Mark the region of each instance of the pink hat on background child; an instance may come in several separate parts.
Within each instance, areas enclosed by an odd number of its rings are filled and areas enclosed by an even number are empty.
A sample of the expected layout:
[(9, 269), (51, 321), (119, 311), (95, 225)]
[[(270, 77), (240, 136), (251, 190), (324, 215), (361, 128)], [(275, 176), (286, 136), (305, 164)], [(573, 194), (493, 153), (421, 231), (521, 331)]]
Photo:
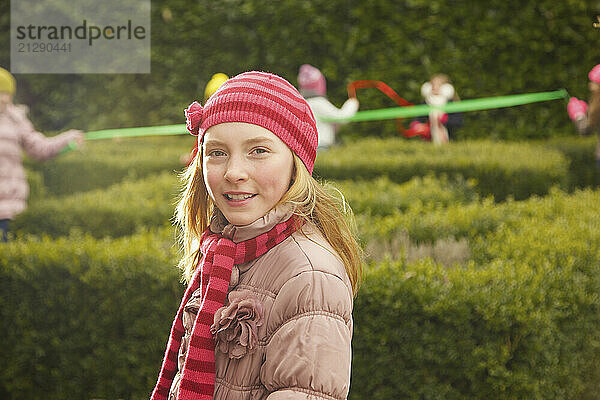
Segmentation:
[(319, 69), (311, 65), (307, 64), (303, 64), (299, 69), (298, 80), (298, 84), (301, 91), (320, 96), (325, 96), (326, 92), (326, 81), (324, 76)]
[(588, 75), (590, 81), (600, 84), (600, 64), (599, 64), (592, 68)]
[(318, 140), (315, 120), (308, 104), (295, 87), (283, 78), (269, 73), (252, 71), (240, 74), (226, 81), (209, 99), (203, 108), (198, 102), (193, 102), (185, 111), (187, 128), (190, 133), (198, 136), (198, 143), (200, 147), (204, 133), (208, 128), (221, 123), (234, 122), (243, 122), (257, 125), (267, 129), (277, 136), (302, 160), (310, 173), (312, 173), (316, 156)]

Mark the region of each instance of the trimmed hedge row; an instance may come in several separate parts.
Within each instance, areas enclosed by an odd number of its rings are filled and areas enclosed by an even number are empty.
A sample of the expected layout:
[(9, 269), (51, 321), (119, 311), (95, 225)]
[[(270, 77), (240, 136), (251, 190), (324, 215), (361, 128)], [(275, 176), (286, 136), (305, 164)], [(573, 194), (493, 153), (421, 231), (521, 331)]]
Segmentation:
[(74, 235), (56, 240), (28, 238), (0, 245), (0, 314), (2, 321), (0, 335), (3, 339), (0, 354), (4, 366), (0, 370), (0, 397), (7, 399), (138, 399), (147, 398), (158, 373), (172, 319), (183, 291), (175, 265), (174, 236), (172, 230), (164, 229), (153, 233), (147, 232), (116, 240), (97, 240), (88, 236)]
[(163, 172), (157, 175), (153, 175), (141, 180), (134, 181), (128, 178), (124, 182), (114, 185), (107, 189), (98, 189), (83, 193), (78, 193), (58, 198), (52, 198), (31, 202), (27, 210), (16, 217), (10, 228), (18, 233), (45, 234), (55, 237), (66, 235), (73, 229), (88, 233), (95, 237), (117, 237), (132, 234), (142, 227), (155, 227), (169, 224), (174, 212), (174, 206), (178, 191), (177, 178), (174, 173)]
[(595, 187), (600, 186), (600, 168), (596, 167), (595, 152), (597, 138), (593, 136), (591, 137), (579, 137), (555, 138), (538, 143), (550, 149), (559, 150), (569, 161), (569, 189), (591, 186)]
[[(179, 188), (177, 177), (175, 173), (165, 172), (134, 181), (129, 179), (105, 189), (98, 189), (83, 193), (77, 193), (67, 196), (31, 201), (28, 209), (13, 221), (11, 229), (17, 233), (46, 234), (54, 237), (67, 235), (71, 230), (78, 230), (96, 237), (117, 237), (132, 234), (141, 228), (161, 226), (169, 223), (174, 212), (174, 206)], [(414, 178), (402, 184), (392, 182), (384, 176), (372, 181), (352, 181), (330, 182), (331, 186), (341, 191), (356, 214), (390, 215), (399, 210), (417, 207), (438, 208), (475, 201), (477, 196), (474, 182), (457, 179), (451, 180), (445, 177), (439, 179), (432, 176)]]
[(463, 267), (446, 268), (426, 260), (409, 266), (404, 262), (386, 262), (368, 267), (365, 282), (356, 301), (352, 399), (428, 398), (433, 399), (532, 399), (536, 398), (597, 399), (600, 379), (597, 367), (600, 357), (600, 266), (597, 261), (600, 256), (600, 215), (594, 205), (600, 201), (600, 193), (587, 190), (570, 196), (556, 191), (547, 199), (535, 199), (522, 206), (531, 212), (517, 224), (501, 224), (497, 230), (478, 237), (474, 260)]
[(359, 233), (365, 242), (374, 241), (384, 242), (392, 240), (399, 235), (407, 233), (413, 242), (422, 243), (431, 243), (441, 239), (450, 238), (466, 238), (470, 240), (494, 231), (502, 224), (518, 224), (523, 215), (531, 210), (522, 210), (516, 207), (520, 202), (510, 201), (499, 205), (488, 199), (481, 202), (476, 202), (463, 205), (451, 205), (447, 208), (433, 209), (422, 206), (412, 207), (404, 212), (397, 212), (384, 216), (357, 215), (356, 217)]
[(180, 156), (189, 152), (194, 143), (193, 138), (185, 136), (171, 137), (154, 137), (118, 139), (86, 142), (83, 148), (68, 153), (43, 163), (27, 162), (27, 168), (41, 173), (48, 193), (55, 196), (60, 196), (107, 187), (120, 182), (126, 178), (132, 179), (139, 178), (165, 171), (183, 170), (183, 166), (179, 160)]
[[(494, 224), (483, 230), (474, 219), (472, 229), (462, 228), (471, 237), (472, 261), (449, 269), (425, 259), (408, 265), (402, 258), (367, 267), (366, 280), (356, 300), (352, 399), (429, 398), (434, 399), (595, 398), (600, 380), (595, 366), (600, 360), (600, 266), (596, 263), (600, 255), (600, 215), (594, 206), (600, 202), (600, 192), (588, 190), (569, 195), (555, 189), (547, 198), (533, 198), (523, 202), (471, 204), (464, 205), (496, 217)], [(178, 283), (173, 229), (166, 228), (155, 232), (142, 232), (126, 238), (100, 240), (77, 234), (54, 240), (29, 237), (0, 246), (0, 314), (4, 321), (0, 333), (6, 339), (0, 355), (8, 367), (0, 371), (0, 392), (5, 398), (22, 399), (55, 398), (146, 398), (155, 380), (171, 320), (183, 288)]]
[(366, 139), (319, 154), (315, 168), (317, 174), (328, 179), (372, 179), (384, 175), (396, 182), (404, 182), (415, 176), (421, 176), (429, 174), (454, 176), (459, 175), (466, 179), (475, 179), (480, 194), (484, 196), (492, 195), (499, 201), (512, 197), (516, 199), (524, 199), (536, 194), (545, 195), (554, 184), (566, 188), (568, 163), (567, 159), (559, 152), (537, 145), (526, 143), (502, 143), (486, 141), (459, 142), (437, 147), (427, 143), (394, 139)]
[[(555, 188), (545, 198), (533, 197), (525, 201), (509, 201), (498, 204), (489, 199), (462, 205), (458, 204), (436, 209), (419, 206), (412, 207), (403, 212), (395, 212), (389, 215), (373, 216), (360, 214), (356, 216), (359, 234), (367, 251), (367, 257), (397, 259), (406, 256), (406, 243), (416, 245), (431, 245), (441, 241), (466, 240), (472, 257), (479, 263), (489, 262), (490, 258), (482, 258), (489, 243), (498, 240), (491, 237), (502, 229), (516, 229), (529, 222), (535, 230), (537, 225), (558, 219), (579, 220), (584, 214), (583, 207), (593, 211), (597, 209), (593, 199), (598, 194), (593, 190), (576, 191), (572, 196)], [(500, 244), (505, 245), (504, 241), (500, 239)]]
[[(470, 252), (469, 261), (448, 269), (428, 259), (409, 263), (403, 253), (390, 253), (392, 260), (368, 266), (365, 282), (356, 301), (353, 374), (351, 399), (428, 398), (434, 399), (485, 398), (544, 398), (597, 399), (600, 377), (595, 367), (600, 361), (600, 299), (595, 294), (600, 290), (598, 212), (600, 193), (588, 190), (567, 194), (548, 185), (546, 198), (531, 197), (523, 202), (511, 200), (498, 204), (490, 198), (479, 201), (481, 178), (466, 178), (457, 166), (455, 174), (433, 168), (420, 174), (408, 181), (396, 179), (394, 162), (385, 175), (353, 175), (373, 180), (335, 182), (357, 214), (361, 237), (366, 244), (389, 242), (404, 234), (417, 243), (466, 238)], [(4, 322), (0, 332), (6, 341), (0, 355), (8, 367), (0, 372), (0, 397), (16, 399), (61, 398), (146, 398), (156, 378), (171, 321), (183, 288), (178, 282), (172, 227), (145, 233), (146, 227), (167, 225), (178, 186), (174, 172), (137, 174), (135, 161), (131, 176), (148, 176), (142, 180), (122, 179), (121, 172), (111, 175), (119, 183), (107, 189), (78, 194), (79, 185), (60, 182), (65, 193), (76, 193), (57, 199), (41, 199), (45, 191), (54, 192), (43, 185), (42, 170), (31, 172), (33, 194), (29, 210), (12, 225), (22, 232), (68, 237), (54, 239), (26, 236), (0, 247), (0, 314)], [(543, 163), (505, 162), (496, 182)], [(432, 146), (400, 141), (407, 156), (430, 157)], [(562, 149), (538, 151), (555, 157), (552, 168), (567, 171)], [(535, 153), (533, 144), (520, 153), (516, 146), (500, 147), (509, 162), (515, 154)], [(388, 157), (392, 160), (392, 142), (371, 153), (372, 160)], [(462, 158), (445, 154), (456, 149), (455, 143), (439, 153), (462, 168)], [(477, 171), (484, 171), (499, 160), (475, 159)], [(537, 170), (524, 180), (553, 182), (553, 175), (537, 175)], [(585, 141), (574, 140), (571, 154), (583, 154)], [(488, 141), (465, 145), (463, 151), (487, 148)], [(97, 239), (90, 236), (127, 235), (135, 235), (117, 239)], [(318, 155), (332, 163), (337, 150)], [(120, 157), (131, 154), (123, 147)], [(161, 165), (160, 154), (153, 162)]]
[(504, 203), (497, 204), (488, 199), (463, 205), (451, 205), (445, 208), (433, 209), (418, 206), (410, 208), (404, 212), (395, 212), (389, 215), (375, 216), (357, 215), (358, 229), (364, 241), (388, 241), (401, 234), (407, 233), (412, 241), (429, 243), (446, 238), (465, 238), (471, 241), (481, 237), (486, 238), (490, 234), (502, 227), (514, 228), (522, 225), (523, 221), (534, 218), (542, 222), (546, 220), (553, 220), (559, 217), (564, 218), (567, 210), (575, 214), (569, 217), (573, 219), (579, 218), (577, 213), (583, 214), (577, 208), (584, 205), (593, 210), (598, 207), (588, 198), (597, 194), (589, 189), (576, 191), (573, 198), (564, 192), (555, 188), (544, 198), (533, 197), (525, 201), (508, 201)]
[(472, 180), (465, 180), (460, 177), (453, 179), (442, 176), (438, 178), (431, 175), (427, 175), (423, 177), (417, 176), (404, 183), (398, 184), (391, 181), (385, 175), (370, 181), (362, 180), (353, 181), (349, 180), (331, 182), (334, 188), (340, 191), (350, 205), (355, 214), (376, 215), (387, 215), (417, 207), (426, 207), (432, 209), (447, 207), (453, 204), (465, 204), (478, 200), (476, 183)]
[[(569, 137), (539, 142), (517, 143), (503, 143), (479, 141), (453, 143), (449, 146), (434, 147), (430, 144), (393, 138), (384, 140), (372, 139), (362, 140), (319, 154), (315, 173), (327, 179), (345, 180), (350, 179), (369, 180), (379, 176), (387, 176), (394, 182), (404, 182), (415, 176), (437, 175), (460, 176), (465, 180), (473, 179), (477, 182), (478, 192), (483, 196), (493, 194), (499, 201), (511, 196), (517, 199), (526, 198), (533, 194), (545, 194), (552, 185), (574, 188), (600, 185), (600, 174), (594, 166), (594, 138)], [(31, 174), (41, 174), (41, 178), (32, 176), (32, 198), (50, 195), (59, 196), (111, 186), (127, 178), (140, 178), (164, 171), (174, 171), (183, 169), (178, 158), (190, 150), (193, 140), (184, 136), (179, 137), (139, 138), (86, 143), (84, 148), (59, 157), (45, 163), (27, 163)]]

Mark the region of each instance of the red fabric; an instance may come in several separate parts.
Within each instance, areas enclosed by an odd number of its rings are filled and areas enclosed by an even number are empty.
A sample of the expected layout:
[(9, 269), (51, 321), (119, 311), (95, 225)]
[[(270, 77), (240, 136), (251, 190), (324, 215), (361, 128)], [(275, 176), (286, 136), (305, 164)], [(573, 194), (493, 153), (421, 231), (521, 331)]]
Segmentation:
[(417, 121), (412, 121), (410, 124), (410, 128), (405, 131), (405, 136), (410, 137), (421, 136), (425, 140), (431, 140), (430, 127), (428, 122), (424, 123)]
[(185, 111), (186, 121), (186, 128), (191, 135), (197, 136), (198, 134), (200, 125), (202, 121), (202, 116), (203, 108), (198, 102), (194, 101)]
[(188, 130), (191, 134), (198, 136), (198, 143), (201, 144), (204, 132), (210, 127), (221, 123), (232, 122), (243, 122), (261, 126), (269, 130), (277, 136), (300, 158), (311, 174), (315, 163), (318, 139), (315, 119), (307, 102), (289, 82), (279, 76), (267, 73), (253, 71), (240, 74), (228, 80), (209, 99), (203, 107), (198, 102), (193, 102), (185, 111)]
[(568, 103), (567, 107), (567, 111), (569, 116), (573, 121), (577, 120), (580, 116), (585, 116), (587, 111), (588, 106), (586, 102), (578, 99), (574, 97), (571, 97)]
[(251, 239), (236, 244), (230, 239), (206, 230), (201, 237), (200, 249), (203, 257), (186, 290), (172, 326), (168, 344), (157, 383), (150, 400), (167, 399), (171, 385), (177, 371), (177, 358), (184, 331), (182, 317), (184, 308), (193, 292), (202, 286), (202, 303), (193, 326), (191, 338), (183, 369), (181, 373), (181, 381), (178, 398), (182, 400), (188, 399), (201, 400), (213, 399), (215, 380), (215, 343), (209, 327), (213, 324), (215, 312), (225, 304), (232, 268), (236, 264), (247, 263), (259, 257), (291, 235), (296, 229), (293, 216), (287, 220), (277, 225), (269, 231)]

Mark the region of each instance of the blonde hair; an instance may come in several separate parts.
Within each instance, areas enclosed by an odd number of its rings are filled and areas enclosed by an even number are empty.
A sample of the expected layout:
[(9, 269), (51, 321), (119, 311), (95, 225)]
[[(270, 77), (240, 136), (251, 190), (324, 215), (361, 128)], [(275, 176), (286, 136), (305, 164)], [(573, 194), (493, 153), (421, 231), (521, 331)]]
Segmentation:
[[(361, 250), (356, 237), (356, 233), (352, 211), (343, 198), (338, 199), (327, 191), (325, 187), (312, 177), (301, 160), (294, 154), (294, 169), (292, 183), (278, 204), (292, 204), (299, 225), (307, 221), (315, 225), (343, 262), (355, 296), (360, 284), (362, 272)], [(209, 195), (203, 178), (202, 165), (202, 150), (200, 147), (196, 158), (180, 176), (184, 186), (176, 208), (175, 221), (180, 228), (179, 239), (183, 254), (178, 266), (182, 270), (184, 282), (189, 282), (200, 259), (199, 245), (200, 237), (205, 229), (209, 226), (215, 207)]]
[[(432, 75), (430, 79), (430, 82), (436, 79), (440, 80), (442, 84), (452, 84), (452, 82), (448, 75), (441, 73), (435, 73), (437, 74)], [(453, 97), (453, 101), (460, 101), (460, 98), (455, 88)]]

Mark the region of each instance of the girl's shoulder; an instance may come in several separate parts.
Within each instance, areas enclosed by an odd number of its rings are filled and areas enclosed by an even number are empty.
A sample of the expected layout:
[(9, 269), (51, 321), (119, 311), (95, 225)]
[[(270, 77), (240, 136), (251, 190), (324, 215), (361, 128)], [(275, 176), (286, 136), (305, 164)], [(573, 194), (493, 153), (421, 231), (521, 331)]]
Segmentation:
[(342, 260), (316, 227), (306, 223), (303, 228), (295, 232), (285, 240), (262, 256), (252, 268), (255, 276), (260, 274), (260, 279), (267, 290), (274, 293), (278, 293), (280, 289), (291, 282), (310, 281), (326, 281), (328, 285), (344, 286), (352, 294), (351, 285)]

